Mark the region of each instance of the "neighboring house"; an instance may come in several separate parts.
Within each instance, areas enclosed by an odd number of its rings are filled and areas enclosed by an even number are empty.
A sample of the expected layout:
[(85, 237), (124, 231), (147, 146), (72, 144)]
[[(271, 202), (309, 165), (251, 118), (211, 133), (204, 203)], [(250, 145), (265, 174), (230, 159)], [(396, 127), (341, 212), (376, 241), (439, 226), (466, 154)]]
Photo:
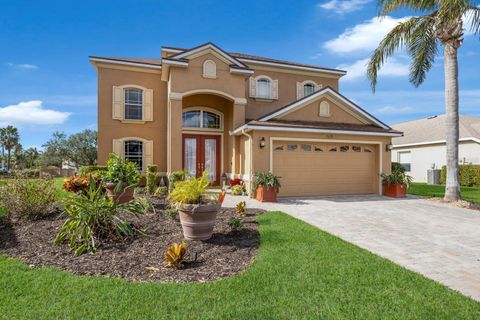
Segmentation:
[(371, 115), (338, 92), (339, 79), (347, 72), (338, 70), (236, 53), (226, 52), (210, 42), (190, 49), (162, 47), (160, 59), (89, 57), (98, 73), (98, 164), (104, 164), (109, 153), (113, 151), (138, 164), (144, 171), (147, 164), (157, 164), (160, 172), (169, 173), (184, 168), (197, 176), (206, 170), (214, 184), (220, 184), (222, 175), (243, 178), (249, 186), (253, 173), (270, 171), (281, 177), (281, 195), (365, 194), (381, 192), (380, 173), (390, 171), (390, 154), (386, 154), (391, 138), (402, 135)]
[[(401, 163), (407, 169), (407, 173), (413, 177), (416, 182), (427, 182), (427, 173), (429, 169), (439, 169), (446, 164), (446, 134), (445, 115), (441, 115), (402, 123), (392, 126), (395, 129), (404, 132), (404, 137), (397, 137), (393, 139), (392, 161)], [(480, 118), (461, 115), (459, 119), (460, 136), (459, 143), (459, 158), (461, 163), (470, 164), (480, 164)]]

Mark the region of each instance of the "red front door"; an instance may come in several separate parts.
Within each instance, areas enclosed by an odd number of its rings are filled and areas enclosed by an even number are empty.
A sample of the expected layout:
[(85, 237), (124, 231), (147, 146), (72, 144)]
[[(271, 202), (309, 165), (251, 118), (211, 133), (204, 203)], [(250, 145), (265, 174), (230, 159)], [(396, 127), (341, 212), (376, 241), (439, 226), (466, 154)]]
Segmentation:
[(183, 168), (185, 169), (193, 175), (197, 177), (201, 176), (204, 171), (207, 171), (209, 178), (212, 182), (213, 185), (220, 185), (220, 136), (214, 135), (202, 135), (184, 134), (182, 146), (183, 154)]

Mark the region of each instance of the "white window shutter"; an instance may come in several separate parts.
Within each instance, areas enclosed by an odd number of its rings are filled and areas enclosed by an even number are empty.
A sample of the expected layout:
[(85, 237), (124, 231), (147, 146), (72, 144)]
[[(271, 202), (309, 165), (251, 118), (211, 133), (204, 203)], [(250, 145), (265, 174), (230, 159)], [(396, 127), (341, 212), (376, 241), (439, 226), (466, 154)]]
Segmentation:
[(304, 93), (303, 88), (303, 84), (300, 82), (295, 83), (297, 84), (296, 90), (297, 92), (297, 100), (302, 98)]
[(146, 121), (153, 121), (153, 90), (151, 89), (146, 89), (144, 92), (144, 108), (143, 113), (144, 111), (143, 120)]
[(148, 165), (153, 164), (153, 142), (152, 140), (148, 140), (143, 143), (144, 145), (144, 157), (145, 169)]
[(113, 86), (112, 99), (112, 119), (114, 119), (123, 120), (124, 116), (124, 93), (123, 88), (117, 86)]
[(123, 158), (124, 156), (124, 144), (123, 140), (117, 139), (113, 139), (113, 147), (112, 152), (113, 152), (119, 155)]
[(273, 80), (272, 87), (272, 91), (271, 95), (272, 99), (278, 99), (278, 80)]
[(249, 85), (249, 96), (255, 98), (256, 96), (256, 79), (254, 77), (250, 77), (249, 80), (250, 84)]

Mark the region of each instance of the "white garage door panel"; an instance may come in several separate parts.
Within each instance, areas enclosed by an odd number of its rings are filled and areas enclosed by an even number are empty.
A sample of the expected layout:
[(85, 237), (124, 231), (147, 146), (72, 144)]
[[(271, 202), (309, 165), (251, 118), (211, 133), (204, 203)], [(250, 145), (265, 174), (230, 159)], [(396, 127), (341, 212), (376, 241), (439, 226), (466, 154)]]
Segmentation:
[[(377, 181), (376, 158), (375, 146), (371, 145), (351, 144), (315, 144), (307, 142), (276, 141), (274, 145), (273, 158), (273, 173), (281, 177), (282, 187), (280, 191), (281, 196), (331, 195), (336, 194), (363, 194), (374, 193), (376, 189), (375, 185)], [(340, 146), (348, 147), (348, 151), (340, 152)], [(298, 145), (294, 150), (289, 150), (288, 145)], [(311, 148), (301, 148), (302, 144), (311, 146)], [(361, 152), (354, 152), (352, 146), (356, 147)], [(316, 147), (324, 151), (313, 151)], [(336, 147), (337, 152), (328, 151)]]

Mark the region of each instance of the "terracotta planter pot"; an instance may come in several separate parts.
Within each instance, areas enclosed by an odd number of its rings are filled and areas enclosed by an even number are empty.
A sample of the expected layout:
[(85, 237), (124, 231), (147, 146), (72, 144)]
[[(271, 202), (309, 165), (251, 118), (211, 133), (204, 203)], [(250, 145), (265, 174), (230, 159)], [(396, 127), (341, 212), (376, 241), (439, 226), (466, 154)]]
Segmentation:
[(270, 187), (264, 188), (264, 187), (260, 185), (257, 189), (256, 194), (256, 200), (262, 202), (277, 202), (277, 193), (275, 189), (275, 188)]
[(183, 231), (185, 240), (208, 240), (212, 235), (216, 220), (216, 215), (220, 208), (220, 204), (209, 204), (205, 205), (185, 205), (179, 209), (179, 216)]
[(393, 184), (383, 183), (383, 195), (385, 196), (397, 198), (405, 198), (406, 196), (407, 187), (406, 185), (398, 184)]
[(115, 189), (117, 185), (118, 184), (110, 182), (105, 184), (106, 192), (106, 193), (109, 198), (113, 198), (113, 199), (116, 203), (121, 204), (126, 203), (134, 199), (134, 188), (132, 187), (128, 187), (127, 183), (122, 184), (122, 188), (116, 193), (115, 194)]

